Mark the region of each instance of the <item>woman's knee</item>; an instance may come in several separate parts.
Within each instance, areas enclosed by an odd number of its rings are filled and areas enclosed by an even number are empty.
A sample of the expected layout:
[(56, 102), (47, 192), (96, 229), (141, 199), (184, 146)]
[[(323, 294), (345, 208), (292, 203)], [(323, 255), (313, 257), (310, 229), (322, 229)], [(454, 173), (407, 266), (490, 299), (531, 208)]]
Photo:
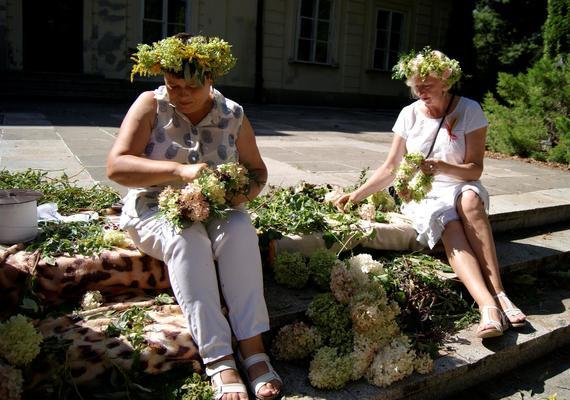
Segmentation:
[(461, 194), (459, 198), (457, 203), (457, 207), (459, 214), (463, 217), (475, 216), (478, 215), (485, 214), (485, 210), (484, 205), (482, 200), (477, 193), (471, 190), (467, 190)]

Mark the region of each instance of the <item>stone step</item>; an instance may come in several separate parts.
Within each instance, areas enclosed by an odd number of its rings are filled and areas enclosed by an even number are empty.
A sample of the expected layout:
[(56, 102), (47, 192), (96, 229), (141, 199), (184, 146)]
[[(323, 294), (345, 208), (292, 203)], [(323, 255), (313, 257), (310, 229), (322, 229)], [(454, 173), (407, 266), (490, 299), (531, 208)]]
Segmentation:
[(494, 233), (509, 232), (549, 225), (565, 221), (570, 221), (570, 188), (561, 188), (559, 189), (541, 190), (528, 193), (501, 195), (492, 196), (490, 203), (489, 217)]
[(544, 294), (536, 306), (525, 307), (529, 323), (526, 327), (518, 330), (510, 329), (501, 337), (483, 341), (475, 336), (475, 326), (459, 332), (445, 346), (445, 352), (434, 362), (434, 371), (426, 375), (415, 374), (386, 388), (380, 388), (369, 384), (363, 380), (351, 383), (341, 390), (333, 391), (318, 390), (310, 386), (307, 376), (309, 366), (287, 362), (274, 361), (274, 365), (284, 380), (284, 399), (307, 400), (345, 400), (350, 399), (373, 400), (394, 400), (405, 399), (409, 400), (440, 399), (457, 391), (462, 390), (520, 366), (570, 343), (570, 289), (557, 289)]
[[(542, 294), (537, 305), (523, 307), (529, 318), (529, 326), (518, 330), (510, 329), (503, 337), (482, 341), (475, 336), (476, 325), (459, 332), (444, 346), (445, 350), (435, 362), (435, 371), (427, 375), (414, 375), (387, 388), (380, 388), (369, 384), (364, 380), (356, 381), (339, 391), (324, 391), (313, 388), (308, 381), (308, 363), (274, 362), (285, 383), (285, 399), (306, 400), (329, 400), (352, 399), (382, 400), (417, 399), (438, 399), (513, 369), (570, 343), (570, 289), (558, 289)], [(544, 271), (553, 266), (568, 266), (570, 259), (570, 224), (566, 223), (552, 225), (547, 229), (524, 230), (510, 233), (504, 232), (496, 236), (497, 252), (504, 280), (508, 281), (523, 274)], [(267, 281), (268, 286), (266, 295), (273, 329), (304, 317), (306, 309), (316, 292), (313, 288), (298, 290), (285, 289)], [(447, 274), (447, 278), (453, 278), (454, 274)]]

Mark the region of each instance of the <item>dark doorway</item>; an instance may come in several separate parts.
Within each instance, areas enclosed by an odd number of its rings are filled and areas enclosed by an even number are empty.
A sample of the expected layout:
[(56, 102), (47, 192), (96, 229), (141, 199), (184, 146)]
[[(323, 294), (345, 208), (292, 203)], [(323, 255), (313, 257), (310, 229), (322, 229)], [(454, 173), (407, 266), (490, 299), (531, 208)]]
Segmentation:
[(23, 69), (28, 71), (63, 72), (82, 72), (83, 42), (83, 0), (23, 0)]

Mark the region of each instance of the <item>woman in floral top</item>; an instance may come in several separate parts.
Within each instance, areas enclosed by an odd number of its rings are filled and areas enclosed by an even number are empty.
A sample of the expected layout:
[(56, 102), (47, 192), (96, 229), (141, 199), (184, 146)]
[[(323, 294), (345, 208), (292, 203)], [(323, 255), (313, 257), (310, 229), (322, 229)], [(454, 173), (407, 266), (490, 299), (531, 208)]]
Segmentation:
[[(163, 74), (165, 84), (156, 90), (142, 93), (133, 104), (122, 122), (117, 139), (108, 157), (107, 172), (110, 179), (131, 188), (124, 201), (121, 224), (142, 251), (166, 263), (172, 287), (215, 389), (216, 399), (233, 400), (249, 398), (237, 371), (231, 343), (232, 331), (238, 341), (240, 361), (246, 370), (251, 389), (257, 398), (271, 399), (280, 394), (281, 380), (270, 364), (260, 334), (269, 329), (269, 319), (263, 292), (261, 264), (257, 235), (242, 204), (260, 194), (267, 177), (267, 171), (258, 149), (252, 127), (239, 104), (227, 99), (212, 86), (214, 79), (228, 72), (235, 63), (228, 43), (220, 39), (180, 34), (149, 45), (139, 45), (132, 74), (151, 75)], [(249, 193), (235, 196), (228, 200), (234, 207), (226, 218), (195, 222), (180, 230), (159, 216), (158, 196), (165, 187), (179, 188), (197, 179), (204, 170), (229, 162), (242, 163), (256, 179), (249, 187)], [(219, 286), (228, 307), (229, 322), (222, 313)]]

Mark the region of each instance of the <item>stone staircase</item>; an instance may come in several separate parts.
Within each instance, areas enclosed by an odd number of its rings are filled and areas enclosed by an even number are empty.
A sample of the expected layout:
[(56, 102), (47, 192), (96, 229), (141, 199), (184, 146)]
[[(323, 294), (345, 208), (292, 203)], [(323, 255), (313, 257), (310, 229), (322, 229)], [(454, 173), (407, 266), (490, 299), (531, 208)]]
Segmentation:
[[(541, 293), (537, 304), (524, 306), (520, 303), (528, 317), (529, 324), (523, 329), (510, 329), (502, 337), (482, 341), (475, 336), (476, 325), (455, 334), (440, 352), (440, 357), (436, 359), (434, 373), (423, 375), (415, 374), (384, 389), (369, 384), (364, 380), (351, 383), (341, 390), (335, 391), (318, 390), (310, 386), (308, 379), (308, 363), (275, 362), (275, 366), (285, 381), (285, 399), (325, 400), (356, 399), (381, 400), (414, 399), (440, 399), (518, 367), (570, 343), (570, 291), (567, 287)], [(512, 287), (518, 276), (528, 274), (539, 275), (559, 266), (567, 269), (570, 262), (570, 189), (556, 189), (522, 194), (493, 196), (490, 214), (503, 280)], [(312, 289), (298, 291), (286, 290), (268, 281), (267, 298), (273, 330), (302, 316), (315, 293)]]

